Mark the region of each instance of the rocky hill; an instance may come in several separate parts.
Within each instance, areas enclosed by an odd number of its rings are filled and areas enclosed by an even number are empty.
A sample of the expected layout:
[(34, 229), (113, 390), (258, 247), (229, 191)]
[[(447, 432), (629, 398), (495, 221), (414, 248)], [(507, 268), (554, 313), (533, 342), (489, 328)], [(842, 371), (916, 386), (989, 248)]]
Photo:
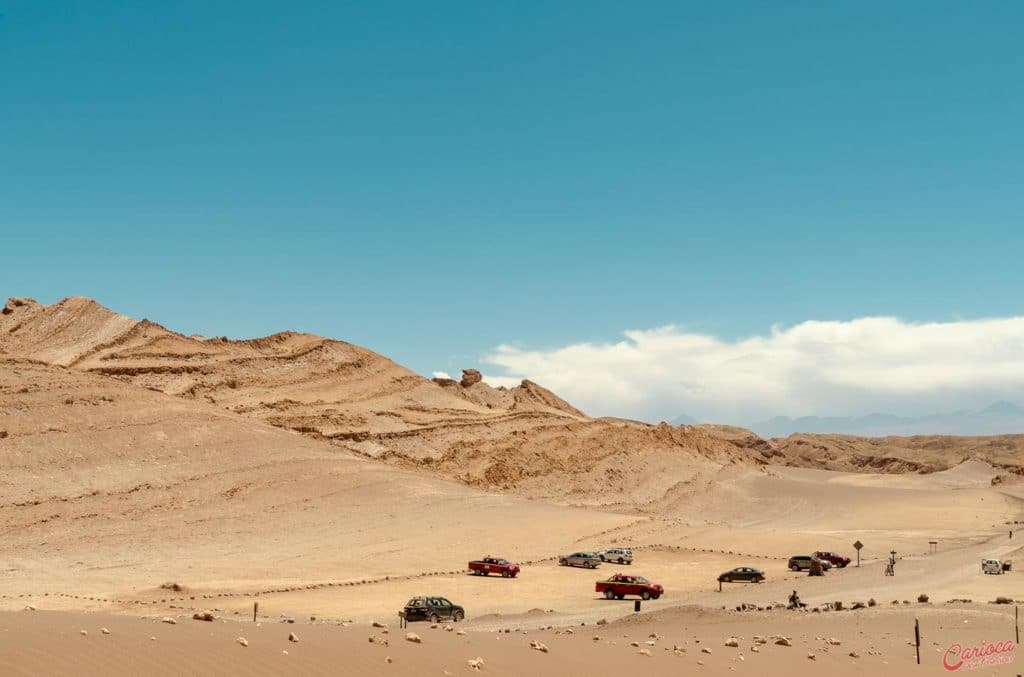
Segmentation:
[(149, 321), (127, 318), (85, 298), (74, 297), (49, 305), (12, 297), (0, 313), (0, 357), (37, 361), (169, 395), (213, 409), (292, 431), (359, 455), (410, 468), (420, 468), (470, 485), (580, 503), (644, 505), (680, 483), (733, 464), (761, 465), (777, 453), (756, 436), (729, 438), (701, 428), (658, 426), (620, 419), (593, 419), (538, 384), (525, 380), (515, 388), (494, 388), (483, 382), (479, 373), (468, 369), (460, 381), (442, 378), (431, 381), (370, 350), (341, 341), (291, 331), (251, 340), (186, 336)]

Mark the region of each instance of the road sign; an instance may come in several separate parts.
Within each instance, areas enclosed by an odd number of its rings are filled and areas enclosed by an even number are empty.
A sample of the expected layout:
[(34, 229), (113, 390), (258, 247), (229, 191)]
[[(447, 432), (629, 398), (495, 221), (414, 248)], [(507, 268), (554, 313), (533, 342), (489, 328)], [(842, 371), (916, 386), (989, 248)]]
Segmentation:
[(857, 562), (856, 566), (859, 567), (860, 563), (860, 551), (863, 547), (863, 543), (858, 540), (854, 542), (853, 546), (857, 552)]

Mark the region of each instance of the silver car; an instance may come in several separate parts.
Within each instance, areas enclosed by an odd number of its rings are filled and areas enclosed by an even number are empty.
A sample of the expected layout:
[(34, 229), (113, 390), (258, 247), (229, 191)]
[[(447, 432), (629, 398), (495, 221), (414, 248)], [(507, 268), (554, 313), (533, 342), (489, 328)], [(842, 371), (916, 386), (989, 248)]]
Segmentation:
[(580, 566), (593, 569), (600, 565), (601, 561), (599, 557), (594, 552), (577, 552), (572, 554), (559, 557), (559, 564), (563, 566)]
[(612, 548), (598, 553), (600, 560), (606, 562), (616, 562), (620, 564), (632, 564), (633, 558), (633, 553), (631, 549), (627, 548)]

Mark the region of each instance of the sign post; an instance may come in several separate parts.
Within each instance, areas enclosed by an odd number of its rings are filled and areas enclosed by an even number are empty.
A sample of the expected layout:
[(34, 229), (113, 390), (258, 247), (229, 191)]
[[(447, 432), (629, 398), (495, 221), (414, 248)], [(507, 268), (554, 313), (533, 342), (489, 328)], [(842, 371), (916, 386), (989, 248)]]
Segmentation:
[(915, 619), (915, 642), (916, 648), (917, 664), (920, 665), (920, 636), (919, 623), (918, 619)]
[(857, 552), (857, 567), (861, 566), (860, 565), (860, 551), (864, 544), (857, 539), (853, 545)]

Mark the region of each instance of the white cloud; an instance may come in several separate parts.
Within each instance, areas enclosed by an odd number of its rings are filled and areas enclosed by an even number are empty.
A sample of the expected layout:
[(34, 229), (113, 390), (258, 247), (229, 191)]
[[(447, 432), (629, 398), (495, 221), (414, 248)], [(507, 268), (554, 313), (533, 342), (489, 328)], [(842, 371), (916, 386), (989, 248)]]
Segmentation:
[(1000, 398), (1024, 403), (1024, 317), (918, 324), (887, 317), (871, 317), (845, 321), (807, 321), (789, 328), (773, 327), (768, 334), (729, 342), (708, 335), (689, 333), (674, 326), (624, 332), (624, 341), (603, 344), (579, 343), (547, 350), (526, 350), (502, 344), (483, 360), (502, 368), (508, 377), (533, 379), (593, 415), (623, 415), (652, 420), (670, 419), (683, 412), (699, 419), (741, 424), (776, 415), (861, 415), (874, 412), (914, 415), (984, 406)]
[(503, 386), (507, 388), (512, 388), (520, 385), (522, 379), (520, 378), (505, 376), (496, 376), (484, 374), (482, 376), (485, 383), (493, 387), (498, 387)]

